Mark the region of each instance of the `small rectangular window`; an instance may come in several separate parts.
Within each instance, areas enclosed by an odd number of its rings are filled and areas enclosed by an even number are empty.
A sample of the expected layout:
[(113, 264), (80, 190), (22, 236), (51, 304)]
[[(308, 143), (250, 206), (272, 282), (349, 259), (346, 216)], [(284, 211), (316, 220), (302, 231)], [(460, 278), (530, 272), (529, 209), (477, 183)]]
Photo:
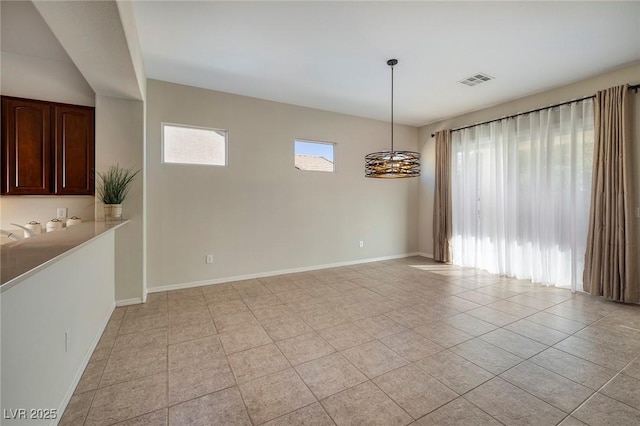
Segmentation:
[(163, 123), (162, 135), (163, 139), (163, 163), (169, 163), (224, 166), (227, 164), (227, 131), (218, 129), (187, 126)]
[(295, 140), (295, 168), (301, 170), (310, 171), (335, 172), (334, 157), (334, 148), (335, 144), (323, 142), (316, 142), (301, 140)]

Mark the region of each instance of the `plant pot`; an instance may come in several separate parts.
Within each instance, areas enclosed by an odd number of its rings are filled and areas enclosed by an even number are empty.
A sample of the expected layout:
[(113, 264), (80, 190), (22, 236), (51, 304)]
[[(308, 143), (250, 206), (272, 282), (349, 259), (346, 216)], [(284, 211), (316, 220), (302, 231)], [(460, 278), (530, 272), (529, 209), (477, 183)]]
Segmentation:
[(117, 222), (122, 220), (122, 204), (105, 204), (104, 206), (105, 222), (109, 223), (110, 222)]

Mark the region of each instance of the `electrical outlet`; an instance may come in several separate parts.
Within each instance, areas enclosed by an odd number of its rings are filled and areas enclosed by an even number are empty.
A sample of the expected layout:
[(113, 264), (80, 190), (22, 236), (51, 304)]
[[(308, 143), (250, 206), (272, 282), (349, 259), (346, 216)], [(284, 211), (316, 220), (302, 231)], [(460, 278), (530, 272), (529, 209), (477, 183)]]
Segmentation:
[(359, 247), (362, 248), (364, 247), (364, 243), (363, 241), (359, 241)]
[(61, 207), (57, 208), (57, 213), (56, 218), (59, 219), (63, 219), (67, 218), (68, 213), (68, 209), (65, 207)]
[(207, 256), (206, 254), (206, 263), (208, 264), (212, 264), (213, 262), (213, 256), (212, 254), (208, 254)]
[(71, 342), (71, 329), (69, 329), (65, 331), (65, 352), (68, 352), (70, 348)]

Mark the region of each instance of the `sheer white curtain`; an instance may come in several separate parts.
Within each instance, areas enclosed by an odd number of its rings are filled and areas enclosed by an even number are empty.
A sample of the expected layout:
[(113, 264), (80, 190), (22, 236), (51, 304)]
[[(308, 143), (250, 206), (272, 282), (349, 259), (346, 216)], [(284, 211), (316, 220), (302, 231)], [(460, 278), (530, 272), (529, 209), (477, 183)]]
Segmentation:
[(587, 237), (593, 156), (594, 124), (593, 100), (590, 99), (452, 132), (452, 240), (454, 264), (484, 269), (490, 272), (581, 291)]

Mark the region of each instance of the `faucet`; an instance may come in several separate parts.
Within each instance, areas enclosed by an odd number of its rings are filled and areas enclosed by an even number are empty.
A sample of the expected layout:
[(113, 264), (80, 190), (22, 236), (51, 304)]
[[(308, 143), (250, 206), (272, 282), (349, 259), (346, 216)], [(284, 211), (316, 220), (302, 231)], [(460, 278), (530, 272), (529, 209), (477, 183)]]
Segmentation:
[(0, 230), (0, 237), (4, 237), (9, 239), (13, 241), (18, 241), (22, 239), (23, 238), (9, 231), (4, 230)]
[(24, 230), (25, 238), (28, 238), (32, 236), (36, 235), (33, 231), (29, 229), (24, 226), (13, 223), (11, 223), (9, 224), (15, 226)]

